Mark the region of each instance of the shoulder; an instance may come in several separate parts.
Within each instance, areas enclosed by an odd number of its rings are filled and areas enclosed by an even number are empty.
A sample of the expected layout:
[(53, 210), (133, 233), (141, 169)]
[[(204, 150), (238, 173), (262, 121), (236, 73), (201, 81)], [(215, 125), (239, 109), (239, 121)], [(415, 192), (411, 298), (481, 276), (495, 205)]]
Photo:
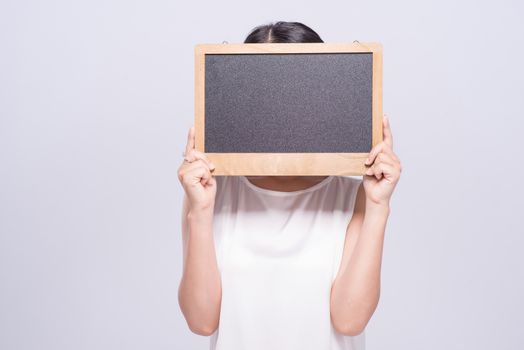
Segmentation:
[(349, 181), (351, 182), (350, 187), (351, 185), (352, 190), (351, 194), (353, 211), (354, 216), (363, 215), (365, 204), (366, 199), (365, 192), (363, 185), (363, 178), (355, 178), (351, 177)]
[(226, 186), (230, 186), (230, 177), (228, 176), (218, 175), (220, 176), (214, 176), (216, 183), (216, 194), (217, 196), (221, 195), (224, 191), (226, 187)]
[(363, 186), (361, 177), (343, 176), (336, 176), (334, 180), (335, 186), (335, 191), (337, 195), (342, 197), (343, 205), (345, 209), (351, 211), (365, 198)]
[(220, 210), (223, 206), (228, 205), (232, 202), (238, 197), (240, 182), (239, 176), (216, 175), (218, 176), (214, 176), (216, 183), (215, 206), (215, 210)]

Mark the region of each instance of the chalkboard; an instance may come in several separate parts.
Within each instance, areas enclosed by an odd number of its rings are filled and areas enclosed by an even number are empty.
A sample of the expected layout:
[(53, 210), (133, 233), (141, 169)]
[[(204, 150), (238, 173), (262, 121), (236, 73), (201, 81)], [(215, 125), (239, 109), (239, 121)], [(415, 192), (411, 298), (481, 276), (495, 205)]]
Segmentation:
[(206, 153), (217, 166), (214, 174), (231, 175), (343, 175), (361, 175), (365, 170), (363, 162), (369, 152), (382, 136), (377, 125), (382, 119), (381, 112), (381, 46), (376, 44), (316, 44), (217, 44), (197, 45), (195, 52), (195, 126), (197, 130), (197, 148)]

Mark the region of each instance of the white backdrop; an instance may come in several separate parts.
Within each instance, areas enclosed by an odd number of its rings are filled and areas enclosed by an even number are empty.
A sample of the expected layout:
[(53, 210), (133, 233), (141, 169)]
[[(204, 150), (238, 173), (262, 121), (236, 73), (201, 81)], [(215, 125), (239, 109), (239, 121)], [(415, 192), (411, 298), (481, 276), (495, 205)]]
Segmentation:
[(390, 117), (395, 149), (404, 169), (392, 201), (392, 212), (387, 226), (381, 302), (367, 329), (367, 349), (523, 349), (524, 273), (523, 262), (522, 181), (524, 54), (523, 3), (516, 1), (342, 1), (338, 2), (268, 1), (177, 2), (173, 1), (27, 1), (3, 0), (0, 9), (0, 349), (208, 349), (208, 339), (189, 332), (177, 303), (177, 290), (182, 270), (180, 219), (182, 189), (175, 175), (193, 116), (193, 47), (197, 43), (241, 42), (254, 26), (280, 20), (303, 22), (318, 32), (325, 42), (378, 41), (384, 45), (384, 110)]

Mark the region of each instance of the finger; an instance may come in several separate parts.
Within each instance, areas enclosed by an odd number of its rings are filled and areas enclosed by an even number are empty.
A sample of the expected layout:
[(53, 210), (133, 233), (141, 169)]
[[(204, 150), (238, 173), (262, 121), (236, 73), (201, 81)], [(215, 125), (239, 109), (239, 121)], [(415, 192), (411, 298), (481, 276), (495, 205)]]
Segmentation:
[(379, 153), (379, 154), (381, 153), (386, 154), (389, 158), (393, 160), (393, 162), (400, 162), (400, 161), (397, 155), (388, 147), (387, 148), (383, 150), (385, 151)]
[(393, 152), (392, 151), (391, 155), (394, 161), (396, 162), (400, 162), (400, 160), (397, 155)]
[(380, 163), (378, 164), (374, 164), (371, 168), (366, 171), (366, 175), (370, 175), (375, 176), (379, 181), (383, 176), (388, 182), (393, 182), (395, 172), (395, 168), (392, 164), (386, 163)]
[(195, 149), (191, 149), (185, 157), (189, 162), (193, 162), (199, 159), (203, 160), (211, 170), (215, 168), (215, 166), (208, 158), (206, 154)]
[(209, 170), (210, 172), (210, 169), (206, 162), (205, 161), (201, 159), (196, 159), (198, 160), (193, 161), (190, 163), (185, 163), (184, 167), (186, 168), (184, 170), (186, 173), (194, 169), (199, 167), (203, 167)]
[(197, 184), (199, 181), (203, 186), (208, 182), (212, 175), (211, 174), (208, 167), (200, 160), (197, 161), (190, 164), (192, 167), (187, 170), (185, 178), (186, 178), (186, 181), (189, 181), (189, 184)]
[(400, 164), (400, 160), (396, 154), (392, 151), (390, 152), (392, 153), (384, 152), (384, 155), (385, 153), (388, 160), (386, 161), (393, 164)]
[(381, 176), (382, 175), (378, 172), (377, 171), (377, 165), (374, 164), (374, 165), (369, 168), (365, 173), (368, 176), (376, 177), (377, 180), (380, 180)]
[(200, 183), (204, 186), (209, 182), (212, 177), (212, 176), (208, 168), (206, 168), (202, 174), (201, 176)]
[(389, 117), (386, 115), (384, 115), (383, 122), (383, 141), (387, 144), (388, 144), (391, 149), (393, 149), (393, 138), (390, 126)]
[(394, 182), (395, 180), (399, 175), (399, 171), (397, 166), (393, 164), (382, 162), (384, 163), (375, 164), (373, 165), (373, 169), (367, 169), (372, 171), (368, 172), (365, 174), (377, 177), (379, 180), (383, 177), (389, 181), (390, 182)]
[(385, 152), (379, 152), (374, 161), (374, 164), (383, 163), (387, 163), (392, 165), (396, 162), (393, 154)]
[(375, 158), (380, 152), (384, 152), (389, 154), (393, 153), (389, 146), (384, 142), (382, 141), (373, 147), (368, 156), (368, 157), (365, 162), (366, 165), (372, 164), (374, 162)]
[(196, 169), (200, 168), (204, 168), (206, 172), (207, 173), (211, 174), (211, 173), (214, 169), (214, 164), (212, 168), (211, 169), (205, 161), (205, 160), (202, 159), (198, 159), (190, 163), (187, 163), (186, 167), (185, 172), (188, 173), (195, 170)]
[(178, 171), (178, 177), (182, 182), (183, 180), (188, 178), (188, 174), (191, 174), (192, 171), (197, 168), (201, 167), (205, 168), (209, 170), (209, 168), (207, 164), (204, 160), (200, 159), (190, 162), (183, 162)]
[(186, 144), (185, 155), (187, 155), (191, 149), (194, 149), (195, 142), (194, 139), (194, 126), (193, 126), (189, 129), (188, 133), (187, 142)]
[(390, 169), (391, 169), (390, 174), (400, 173), (401, 171), (401, 165), (400, 161), (393, 158), (391, 154), (389, 154), (381, 152), (377, 156), (373, 165), (377, 165), (384, 164)]

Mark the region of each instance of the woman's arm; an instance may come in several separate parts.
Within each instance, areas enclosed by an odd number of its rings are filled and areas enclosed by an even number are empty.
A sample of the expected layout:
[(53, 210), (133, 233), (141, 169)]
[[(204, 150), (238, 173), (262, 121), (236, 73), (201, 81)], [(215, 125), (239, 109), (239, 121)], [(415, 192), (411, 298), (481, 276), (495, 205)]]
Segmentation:
[(215, 166), (207, 158), (206, 154), (195, 149), (195, 129), (191, 127), (188, 134), (188, 139), (184, 156), (184, 161), (178, 169), (178, 177), (184, 189), (182, 212), (183, 272), (178, 291), (178, 299), (181, 310), (192, 332), (201, 335), (211, 335), (218, 327), (221, 299), (221, 282), (214, 245), (213, 226), (215, 198), (217, 189), (217, 182), (211, 173)]
[(389, 203), (394, 189), (399, 179), (401, 171), (400, 161), (393, 151), (393, 139), (388, 117), (383, 117), (383, 141), (374, 146), (370, 152), (365, 164), (369, 166), (358, 189), (354, 212), (347, 229), (343, 255), (340, 268), (331, 290), (331, 319), (336, 330), (347, 335), (357, 335), (363, 331), (374, 312), (378, 303), (380, 294), (380, 275), (385, 229), (390, 210)]
[(210, 335), (217, 329), (219, 320), (221, 297), (221, 281), (216, 258), (213, 237), (213, 207), (195, 210), (190, 210), (186, 196), (184, 196), (182, 219), (183, 257), (183, 273), (178, 292), (179, 304), (191, 331), (200, 335)]
[(331, 318), (335, 329), (339, 332), (346, 335), (358, 335), (363, 331), (374, 312), (378, 303), (380, 294), (380, 275), (384, 236), (387, 219), (390, 211), (389, 206), (373, 204), (366, 200), (362, 183), (358, 190), (354, 212), (347, 229), (343, 255), (340, 268), (332, 287), (331, 296)]

